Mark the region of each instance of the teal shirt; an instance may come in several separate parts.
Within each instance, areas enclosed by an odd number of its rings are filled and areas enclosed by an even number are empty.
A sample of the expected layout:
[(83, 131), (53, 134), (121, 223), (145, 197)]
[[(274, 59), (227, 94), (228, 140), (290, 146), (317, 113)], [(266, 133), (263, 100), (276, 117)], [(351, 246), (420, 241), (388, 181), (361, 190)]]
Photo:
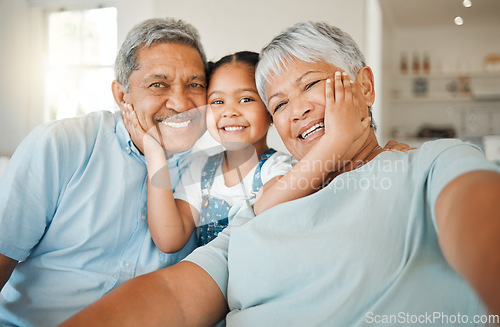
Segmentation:
[(277, 206), (256, 217), (249, 208), (242, 207), (230, 225), (216, 240), (186, 258), (204, 268), (217, 283), (227, 299), (230, 311), (226, 318), (227, 326), (345, 326), (402, 325), (437, 326), (456, 325), (456, 320), (466, 317), (471, 325), (475, 315), (485, 314), (485, 308), (471, 287), (448, 265), (439, 247), (434, 212), (434, 206), (439, 193), (451, 180), (466, 172), (482, 169), (499, 171), (498, 167), (487, 161), (479, 149), (456, 140), (441, 140), (424, 144), (420, 149), (408, 152), (384, 152), (361, 168), (340, 175), (325, 188), (312, 195)]

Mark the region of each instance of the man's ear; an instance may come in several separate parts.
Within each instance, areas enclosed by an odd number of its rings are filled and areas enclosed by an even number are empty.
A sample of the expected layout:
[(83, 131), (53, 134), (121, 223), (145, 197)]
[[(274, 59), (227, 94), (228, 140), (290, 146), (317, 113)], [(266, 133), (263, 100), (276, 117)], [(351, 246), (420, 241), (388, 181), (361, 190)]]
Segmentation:
[(356, 78), (357, 82), (362, 86), (362, 90), (366, 105), (370, 107), (373, 105), (375, 99), (375, 95), (374, 80), (373, 73), (370, 67), (364, 66), (359, 72)]
[(125, 98), (127, 94), (125, 90), (125, 88), (121, 83), (116, 80), (114, 80), (111, 86), (114, 99), (118, 106), (121, 110), (125, 108), (124, 107), (126, 103)]

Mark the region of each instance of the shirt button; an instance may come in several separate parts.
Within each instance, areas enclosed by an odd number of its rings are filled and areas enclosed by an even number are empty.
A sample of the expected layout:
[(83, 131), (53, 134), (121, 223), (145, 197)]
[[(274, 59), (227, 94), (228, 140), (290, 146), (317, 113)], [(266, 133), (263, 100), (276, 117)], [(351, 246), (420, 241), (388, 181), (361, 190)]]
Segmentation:
[(125, 151), (129, 151), (130, 149), (131, 148), (127, 146), (126, 148), (125, 146)]
[(126, 268), (130, 268), (131, 267), (131, 263), (129, 262), (125, 262), (124, 265)]
[(141, 217), (142, 220), (145, 220), (146, 219), (146, 215), (144, 214), (142, 214)]

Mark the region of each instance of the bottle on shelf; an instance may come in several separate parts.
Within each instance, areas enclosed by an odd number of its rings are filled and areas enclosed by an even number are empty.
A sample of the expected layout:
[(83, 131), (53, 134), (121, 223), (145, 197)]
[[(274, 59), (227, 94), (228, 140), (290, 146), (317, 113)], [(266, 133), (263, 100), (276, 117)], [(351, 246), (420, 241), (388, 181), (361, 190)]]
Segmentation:
[(401, 53), (400, 62), (400, 72), (404, 75), (406, 75), (408, 72), (408, 60), (407, 56), (405, 52), (403, 52)]
[(429, 53), (428, 52), (424, 52), (423, 57), (423, 71), (425, 74), (429, 74), (431, 69)]
[(420, 72), (420, 58), (418, 52), (415, 51), (413, 55), (412, 68), (414, 74), (419, 74)]

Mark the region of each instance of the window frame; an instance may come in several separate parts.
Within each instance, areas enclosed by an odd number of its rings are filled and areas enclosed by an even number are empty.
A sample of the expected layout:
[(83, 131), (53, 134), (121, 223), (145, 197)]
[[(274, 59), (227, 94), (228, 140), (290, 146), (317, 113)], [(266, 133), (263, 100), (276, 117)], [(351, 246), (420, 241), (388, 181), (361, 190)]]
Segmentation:
[[(67, 11), (81, 11), (95, 9), (114, 7), (118, 14), (118, 7), (115, 0), (63, 0), (31, 0), (28, 2), (36, 8), (42, 20), (43, 27), (41, 33), (42, 33), (43, 55), (42, 74), (43, 86), (41, 92), (42, 103), (41, 114), (45, 122), (52, 120), (59, 119), (56, 113), (56, 117), (52, 116), (50, 111), (47, 97), (48, 87), (46, 83), (47, 77), (52, 68), (49, 65), (49, 16), (53, 13)], [(69, 69), (74, 69), (76, 74), (80, 75), (86, 70), (90, 70), (93, 68), (109, 68), (114, 69), (114, 61), (108, 65), (85, 65), (79, 64), (68, 66)], [(118, 16), (116, 29), (117, 31), (117, 48), (118, 46)], [(114, 107), (108, 108), (98, 108), (112, 111)], [(108, 91), (107, 95), (112, 98), (112, 93)], [(80, 78), (76, 79), (81, 82)], [(81, 91), (80, 85), (78, 88)]]

